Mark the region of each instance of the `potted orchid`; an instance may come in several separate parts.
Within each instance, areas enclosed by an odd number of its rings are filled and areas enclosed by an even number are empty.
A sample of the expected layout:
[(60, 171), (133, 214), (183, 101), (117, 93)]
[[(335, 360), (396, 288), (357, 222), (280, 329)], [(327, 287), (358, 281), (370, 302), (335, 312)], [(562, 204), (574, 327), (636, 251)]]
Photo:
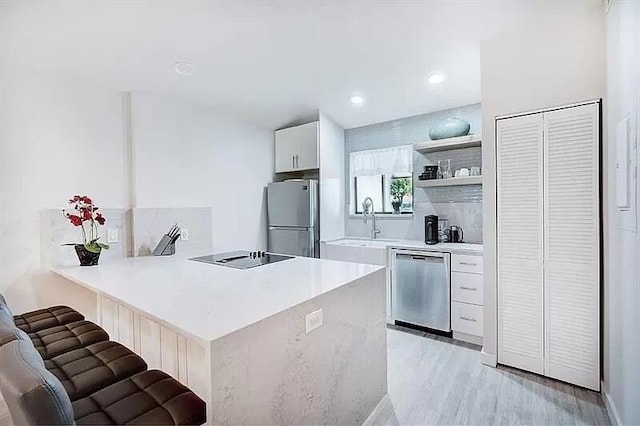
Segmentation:
[(86, 266), (97, 265), (102, 249), (108, 249), (109, 246), (98, 241), (100, 237), (98, 236), (99, 227), (105, 224), (106, 220), (98, 210), (100, 209), (94, 205), (92, 200), (87, 196), (74, 195), (69, 201), (70, 208), (63, 210), (63, 214), (70, 222), (73, 225), (82, 229), (83, 243), (69, 243), (63, 245), (74, 245), (81, 266)]

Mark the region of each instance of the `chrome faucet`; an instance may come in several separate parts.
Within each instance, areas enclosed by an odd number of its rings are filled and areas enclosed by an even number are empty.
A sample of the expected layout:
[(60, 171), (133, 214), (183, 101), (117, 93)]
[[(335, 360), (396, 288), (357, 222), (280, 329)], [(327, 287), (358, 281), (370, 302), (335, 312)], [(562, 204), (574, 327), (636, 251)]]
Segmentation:
[(366, 225), (368, 218), (370, 214), (372, 218), (371, 239), (376, 239), (377, 235), (381, 232), (376, 226), (376, 219), (374, 206), (373, 201), (370, 197), (366, 197), (363, 202), (362, 207), (363, 205), (363, 221)]

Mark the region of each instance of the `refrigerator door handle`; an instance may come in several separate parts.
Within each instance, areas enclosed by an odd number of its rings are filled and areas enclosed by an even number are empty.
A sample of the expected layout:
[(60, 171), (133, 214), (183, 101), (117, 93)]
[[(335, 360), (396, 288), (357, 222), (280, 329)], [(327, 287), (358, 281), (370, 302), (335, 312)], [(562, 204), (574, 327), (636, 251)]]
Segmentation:
[(301, 231), (305, 231), (313, 229), (313, 227), (302, 227), (282, 226), (270, 226), (269, 225), (268, 230), (288, 230)]

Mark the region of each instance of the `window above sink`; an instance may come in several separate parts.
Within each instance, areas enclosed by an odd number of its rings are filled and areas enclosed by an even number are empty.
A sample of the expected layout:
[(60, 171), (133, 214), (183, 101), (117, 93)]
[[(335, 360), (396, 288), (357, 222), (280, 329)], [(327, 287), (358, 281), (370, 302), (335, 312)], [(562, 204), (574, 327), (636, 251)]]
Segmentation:
[(372, 199), (376, 214), (385, 215), (411, 215), (413, 211), (413, 146), (403, 146), (398, 147), (352, 152), (349, 159), (350, 181), (350, 215), (363, 215), (362, 203), (368, 196)]

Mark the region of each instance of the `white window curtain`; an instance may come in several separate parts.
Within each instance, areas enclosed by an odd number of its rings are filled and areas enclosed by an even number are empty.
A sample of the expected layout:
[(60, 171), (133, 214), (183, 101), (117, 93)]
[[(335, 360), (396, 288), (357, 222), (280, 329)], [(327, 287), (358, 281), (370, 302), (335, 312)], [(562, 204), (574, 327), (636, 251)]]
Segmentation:
[(413, 149), (412, 145), (354, 152), (350, 153), (350, 174), (351, 178), (362, 176), (387, 175), (413, 172)]

